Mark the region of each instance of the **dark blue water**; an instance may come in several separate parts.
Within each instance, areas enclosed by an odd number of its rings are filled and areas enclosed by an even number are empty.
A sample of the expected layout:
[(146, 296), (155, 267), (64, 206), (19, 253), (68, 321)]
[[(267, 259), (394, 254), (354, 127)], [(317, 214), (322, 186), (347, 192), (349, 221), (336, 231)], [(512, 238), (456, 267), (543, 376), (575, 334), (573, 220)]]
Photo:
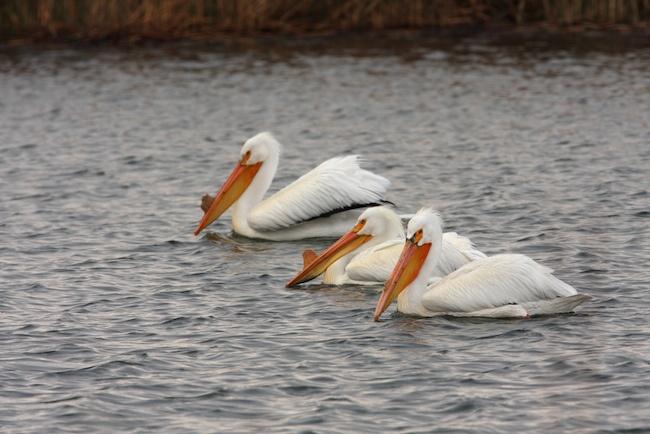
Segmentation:
[[(172, 46), (163, 48), (6, 50), (0, 54), (0, 426), (2, 432), (404, 432), (650, 432), (650, 270), (650, 49), (595, 41), (567, 47), (534, 41), (514, 46), (474, 40), (354, 41), (285, 47), (281, 44), (223, 47)], [(378, 296), (373, 289), (312, 287), (289, 291), (283, 285), (301, 265), (301, 249), (325, 247), (329, 240), (278, 243), (253, 241), (230, 235), (228, 217), (212, 226), (211, 235), (194, 238), (201, 193), (215, 191), (235, 162), (241, 141), (261, 130), (272, 130), (285, 147), (274, 189), (284, 185), (325, 158), (354, 152), (365, 156), (365, 166), (393, 180), (389, 196), (406, 213), (431, 203), (441, 211), (449, 229), (470, 236), (485, 253), (521, 252), (555, 269), (558, 276), (594, 298), (575, 314), (526, 320), (416, 319), (389, 313), (381, 324), (370, 320)]]

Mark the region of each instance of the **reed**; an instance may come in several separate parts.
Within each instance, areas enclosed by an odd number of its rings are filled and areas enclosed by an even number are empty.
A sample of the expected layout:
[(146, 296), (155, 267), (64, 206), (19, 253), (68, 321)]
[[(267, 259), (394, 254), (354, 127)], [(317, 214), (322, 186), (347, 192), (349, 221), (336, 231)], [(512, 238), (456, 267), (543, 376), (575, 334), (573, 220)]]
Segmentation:
[(579, 25), (604, 27), (623, 25), (645, 27), (650, 26), (650, 0), (207, 0), (3, 0), (0, 4), (0, 39), (27, 38), (31, 39), (66, 38), (92, 40), (115, 37), (168, 38), (201, 37), (220, 34), (288, 33), (293, 34), (355, 30), (370, 30), (492, 24), (517, 26), (528, 25), (573, 26)]

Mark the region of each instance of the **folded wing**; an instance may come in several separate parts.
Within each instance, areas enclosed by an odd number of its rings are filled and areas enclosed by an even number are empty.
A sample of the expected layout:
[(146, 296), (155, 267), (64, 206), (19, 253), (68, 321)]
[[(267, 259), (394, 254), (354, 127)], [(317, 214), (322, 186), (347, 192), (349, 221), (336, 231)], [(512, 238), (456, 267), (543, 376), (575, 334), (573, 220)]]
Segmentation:
[(337, 157), (327, 160), (289, 185), (262, 202), (250, 214), (248, 222), (252, 228), (258, 231), (272, 231), (281, 229), (321, 217), (326, 217), (347, 210), (381, 204), (390, 182), (385, 178), (363, 169), (359, 165), (359, 156), (351, 156)]
[(515, 254), (503, 254), (477, 260), (469, 263), (430, 286), (422, 300), (425, 307), (434, 312), (470, 312), (493, 308), (510, 304), (519, 304), (543, 301), (578, 294), (574, 288), (553, 276), (550, 268), (540, 265), (527, 256)]
[(468, 237), (462, 236), (455, 232), (447, 232), (443, 234), (443, 243), (447, 243), (455, 247), (455, 249), (465, 256), (471, 261), (487, 257), (486, 255), (475, 247), (473, 243)]
[(362, 282), (378, 282), (383, 283), (388, 279), (398, 260), (404, 245), (404, 240), (397, 239), (382, 243), (358, 255), (352, 259), (345, 269), (348, 276), (352, 280)]
[[(347, 274), (353, 280), (366, 282), (371, 281), (384, 282), (389, 278), (398, 260), (404, 245), (404, 240), (393, 240), (381, 244), (358, 255), (346, 267)], [(443, 247), (439, 262), (432, 273), (434, 277), (441, 277), (451, 273), (469, 262), (486, 257), (483, 253), (476, 249), (469, 238), (461, 236), (454, 232), (443, 233)]]

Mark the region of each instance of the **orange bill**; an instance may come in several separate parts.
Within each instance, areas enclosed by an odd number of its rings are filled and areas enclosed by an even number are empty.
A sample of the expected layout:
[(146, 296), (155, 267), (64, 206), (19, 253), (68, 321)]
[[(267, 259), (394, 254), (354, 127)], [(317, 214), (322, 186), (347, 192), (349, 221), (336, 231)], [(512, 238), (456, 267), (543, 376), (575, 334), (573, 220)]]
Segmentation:
[(262, 165), (262, 162), (250, 165), (239, 162), (229, 177), (218, 192), (215, 198), (201, 220), (194, 234), (197, 235), (204, 229), (220, 217), (246, 190), (253, 180)]
[(285, 287), (291, 287), (311, 280), (317, 277), (326, 271), (326, 269), (339, 259), (353, 251), (371, 239), (372, 235), (358, 235), (358, 225), (352, 230), (344, 235), (321, 254), (314, 259), (309, 255), (304, 257), (305, 261), (303, 270), (290, 281)]
[(373, 319), (377, 322), (382, 314), (406, 287), (412, 283), (418, 275), (429, 252), (431, 244), (427, 243), (419, 246), (411, 240), (408, 240), (405, 245), (398, 261), (390, 277), (386, 283), (375, 310)]

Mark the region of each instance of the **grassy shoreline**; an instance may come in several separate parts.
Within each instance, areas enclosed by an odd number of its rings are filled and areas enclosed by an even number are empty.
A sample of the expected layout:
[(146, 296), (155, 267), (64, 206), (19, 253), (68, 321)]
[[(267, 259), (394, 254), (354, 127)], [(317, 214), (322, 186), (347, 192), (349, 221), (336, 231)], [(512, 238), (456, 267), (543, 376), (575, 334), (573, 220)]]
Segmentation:
[(291, 35), (325, 35), (354, 31), (377, 31), (401, 29), (451, 29), (459, 27), (481, 28), (489, 31), (494, 28), (534, 28), (556, 32), (578, 32), (586, 30), (645, 31), (650, 30), (650, 0), (364, 0), (109, 0), (6, 0), (0, 4), (0, 41), (26, 41), (30, 42), (63, 40), (89, 42), (113, 40), (128, 41), (149, 40), (212, 39), (228, 36)]

